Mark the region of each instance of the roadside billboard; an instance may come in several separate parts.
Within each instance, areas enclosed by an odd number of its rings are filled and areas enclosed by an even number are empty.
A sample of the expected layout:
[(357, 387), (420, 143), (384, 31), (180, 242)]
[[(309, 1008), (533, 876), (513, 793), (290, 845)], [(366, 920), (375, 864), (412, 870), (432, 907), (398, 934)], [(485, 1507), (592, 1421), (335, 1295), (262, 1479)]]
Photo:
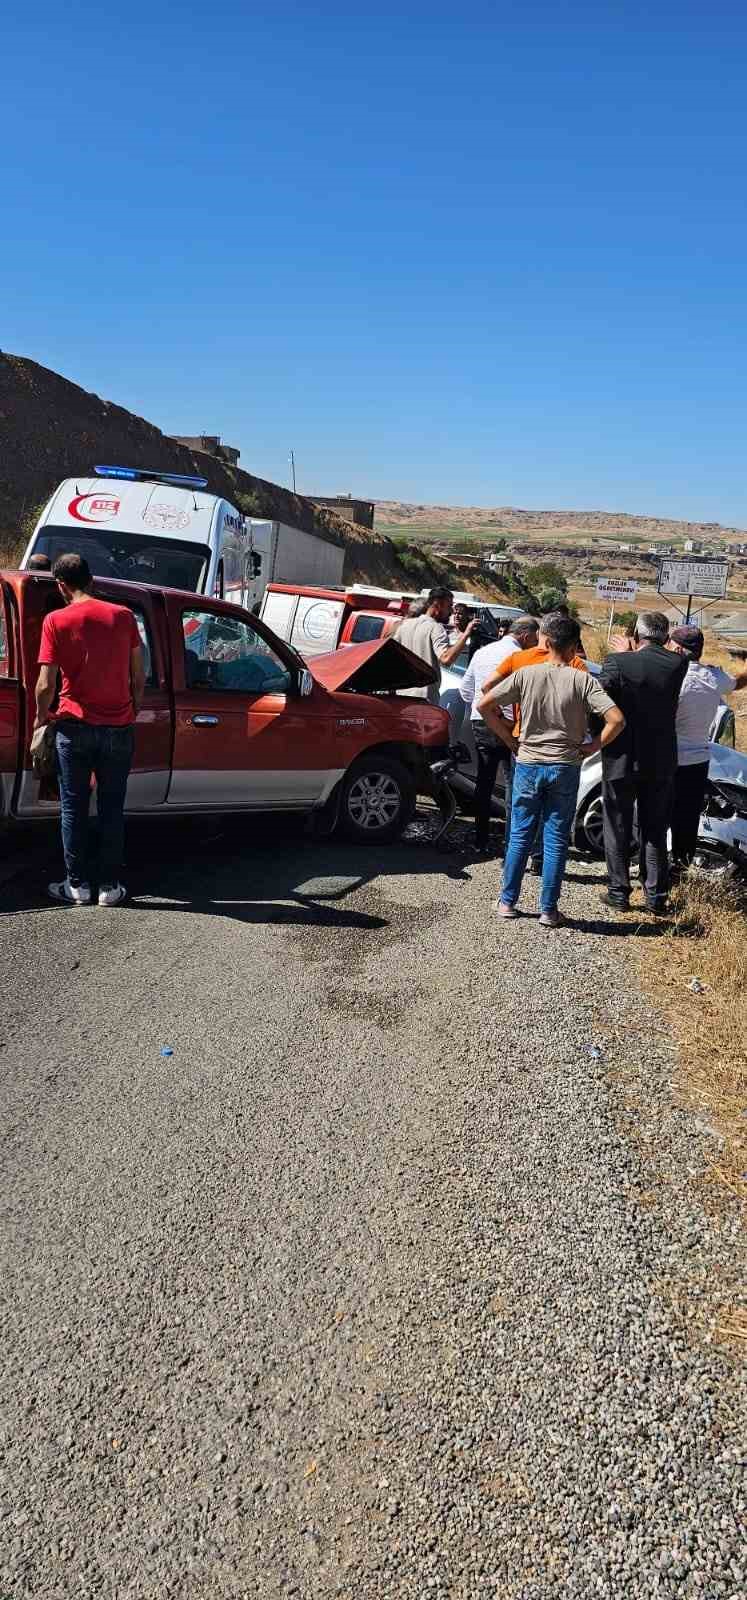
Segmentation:
[(662, 559), (657, 586), (658, 592), (665, 594), (695, 596), (712, 599), (719, 599), (725, 597), (729, 567), (729, 560), (695, 559), (674, 559)]

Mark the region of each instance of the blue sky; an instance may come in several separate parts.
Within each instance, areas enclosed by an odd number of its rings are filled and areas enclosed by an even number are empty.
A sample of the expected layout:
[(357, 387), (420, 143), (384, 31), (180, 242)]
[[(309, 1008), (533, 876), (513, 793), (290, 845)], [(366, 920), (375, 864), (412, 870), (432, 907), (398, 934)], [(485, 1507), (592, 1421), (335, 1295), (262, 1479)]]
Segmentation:
[(252, 471), (285, 482), (293, 446), (300, 488), (445, 503), (605, 508), (747, 524), (745, 428), (747, 218), (745, 213), (747, 13), (742, 3), (567, 3), (351, 5), (289, 3), (162, 6), (135, 0), (110, 21), (88, 1), (41, 2), (6, 19), (0, 132), (5, 155), (0, 262), (0, 346), (31, 357), (172, 431), (221, 431)]

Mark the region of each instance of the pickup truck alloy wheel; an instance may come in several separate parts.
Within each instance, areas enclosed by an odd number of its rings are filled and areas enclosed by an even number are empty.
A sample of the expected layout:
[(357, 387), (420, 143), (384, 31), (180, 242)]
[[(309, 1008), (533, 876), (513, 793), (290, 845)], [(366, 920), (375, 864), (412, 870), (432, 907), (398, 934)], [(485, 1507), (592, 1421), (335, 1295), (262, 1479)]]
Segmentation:
[(414, 803), (411, 780), (406, 768), (395, 760), (385, 757), (371, 757), (357, 764), (348, 775), (344, 789), (341, 821), (344, 830), (351, 838), (379, 842), (388, 841), (398, 835), (411, 817)]

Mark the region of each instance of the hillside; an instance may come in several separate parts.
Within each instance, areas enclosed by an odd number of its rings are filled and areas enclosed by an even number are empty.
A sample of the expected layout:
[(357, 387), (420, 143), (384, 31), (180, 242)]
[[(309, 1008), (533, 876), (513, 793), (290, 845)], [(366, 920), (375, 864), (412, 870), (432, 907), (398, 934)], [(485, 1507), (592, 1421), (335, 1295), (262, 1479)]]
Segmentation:
[(582, 542), (589, 537), (673, 543), (688, 539), (721, 545), (725, 542), (747, 540), (747, 531), (714, 523), (701, 523), (602, 511), (544, 510), (537, 511), (511, 507), (477, 507), (426, 505), (388, 500), (376, 502), (376, 525), (380, 532), (421, 538), (429, 536), (440, 540), (472, 535), (487, 539), (503, 535), (513, 540), (527, 539), (551, 542), (555, 541)]
[(446, 580), (456, 587), (476, 588), (490, 598), (509, 598), (475, 562), (463, 563), (458, 570), (446, 561), (434, 561), (421, 551), (396, 550), (385, 534), (349, 524), (330, 510), (315, 507), (307, 498), (201, 451), (194, 451), (174, 441), (153, 424), (26, 358), (0, 352), (0, 565), (17, 562), (41, 506), (62, 478), (88, 474), (97, 462), (119, 463), (161, 471), (205, 476), (210, 490), (235, 502), (246, 515), (276, 519), (345, 545), (344, 581), (362, 581), (393, 588), (416, 589)]
[(165, 436), (156, 426), (26, 358), (1, 353), (0, 358), (0, 539), (6, 561), (16, 554), (38, 509), (62, 477), (88, 473), (96, 462), (111, 462), (207, 477), (210, 490), (240, 503), (247, 514), (277, 518), (351, 547), (351, 559), (359, 566), (371, 566), (364, 576), (374, 578), (387, 567), (389, 545), (377, 535), (365, 551), (347, 537), (348, 529), (332, 512), (318, 511), (300, 496), (199, 451), (192, 451)]

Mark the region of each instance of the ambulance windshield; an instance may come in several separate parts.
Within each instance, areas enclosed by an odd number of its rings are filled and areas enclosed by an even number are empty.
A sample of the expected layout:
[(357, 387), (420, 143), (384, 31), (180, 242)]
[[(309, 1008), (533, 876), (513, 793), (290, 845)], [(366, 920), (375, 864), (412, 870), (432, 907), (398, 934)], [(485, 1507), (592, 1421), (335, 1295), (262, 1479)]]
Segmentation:
[(205, 545), (168, 537), (89, 529), (79, 532), (68, 527), (47, 525), (38, 532), (31, 555), (47, 555), (51, 565), (62, 554), (74, 551), (85, 558), (93, 574), (97, 576), (169, 587), (195, 592), (202, 592), (210, 558), (210, 549)]

